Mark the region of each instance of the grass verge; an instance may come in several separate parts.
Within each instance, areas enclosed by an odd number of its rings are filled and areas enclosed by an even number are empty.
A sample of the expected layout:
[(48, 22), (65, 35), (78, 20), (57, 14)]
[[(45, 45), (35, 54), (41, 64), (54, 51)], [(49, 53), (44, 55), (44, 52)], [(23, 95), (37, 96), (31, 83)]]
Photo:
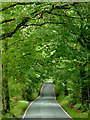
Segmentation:
[(24, 101), (19, 101), (13, 108), (11, 112), (13, 113), (13, 115), (17, 116), (15, 117), (20, 117), (24, 112), (29, 104), (29, 103), (30, 102), (26, 101), (22, 100)]
[(13, 119), (14, 120), (14, 118), (17, 118), (21, 117), (25, 110), (29, 104), (29, 102), (27, 101), (21, 100), (16, 103), (14, 105), (10, 112), (4, 115), (2, 115), (3, 120), (5, 118), (13, 118)]
[[(14, 114), (17, 118), (22, 116), (22, 114), (23, 114), (30, 103), (29, 101), (26, 101), (22, 100), (24, 101), (20, 101), (15, 105), (17, 106), (13, 106), (15, 107), (12, 109), (13, 116)], [(38, 96), (39, 94), (40, 96), (40, 91), (43, 84), (41, 83), (38, 89), (38, 95), (37, 93), (33, 95), (32, 101), (33, 100), (35, 100)]]
[[(34, 100), (40, 95), (40, 91), (43, 84), (44, 83), (40, 83), (40, 84), (37, 91), (34, 91), (33, 95), (31, 96), (31, 100), (29, 101), (23, 100), (21, 99), (17, 101), (15, 101), (11, 100), (14, 102), (10, 103), (10, 112), (6, 113), (8, 114), (2, 115), (3, 120), (5, 118), (13, 118), (13, 120), (16, 118), (22, 118), (22, 116), (24, 113), (26, 109), (30, 103), (30, 102)], [(14, 99), (14, 98), (13, 97), (13, 99)]]
[(67, 112), (72, 118), (76, 120), (80, 120), (80, 118), (87, 118), (85, 120), (87, 119), (88, 120), (88, 112), (83, 112), (85, 113), (78, 112), (74, 109), (68, 106), (68, 104), (67, 97), (61, 96), (60, 95), (57, 99), (57, 101)]

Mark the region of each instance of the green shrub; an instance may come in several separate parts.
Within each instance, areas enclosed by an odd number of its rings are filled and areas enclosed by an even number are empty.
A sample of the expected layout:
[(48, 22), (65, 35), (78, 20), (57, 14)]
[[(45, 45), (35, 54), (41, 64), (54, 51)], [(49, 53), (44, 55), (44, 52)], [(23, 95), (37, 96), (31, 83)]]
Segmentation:
[(8, 118), (13, 118), (13, 115), (9, 113), (8, 113), (4, 115), (2, 113), (2, 120), (5, 120), (5, 118), (8, 120)]
[(11, 112), (14, 114), (12, 115), (15, 115), (17, 117), (21, 116), (29, 104), (29, 102), (27, 101), (22, 100), (20, 101), (15, 105), (17, 106), (14, 106)]
[(71, 99), (67, 102), (71, 105), (75, 105), (76, 103), (76, 101), (72, 99)]
[(63, 96), (64, 92), (64, 88), (62, 82), (58, 81), (55, 85), (55, 94), (57, 97), (62, 94)]
[(76, 104), (76, 100), (73, 94), (72, 93), (70, 94), (65, 98), (67, 99), (69, 104), (71, 105), (75, 105)]
[(38, 91), (35, 89), (33, 89), (33, 92), (32, 92), (30, 100), (33, 100), (37, 98), (38, 96)]
[(83, 106), (82, 104), (81, 111), (82, 112), (83, 112), (87, 111), (88, 107), (87, 103), (86, 102)]
[(79, 109), (81, 109), (82, 105), (81, 103), (78, 103), (73, 107), (78, 110)]

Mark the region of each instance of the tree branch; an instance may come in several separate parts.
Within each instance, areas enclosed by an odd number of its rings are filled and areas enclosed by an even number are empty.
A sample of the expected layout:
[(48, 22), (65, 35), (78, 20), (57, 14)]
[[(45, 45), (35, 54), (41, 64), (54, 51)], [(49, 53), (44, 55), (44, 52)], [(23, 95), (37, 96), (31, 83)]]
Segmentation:
[(72, 7), (69, 5), (73, 5), (73, 6), (80, 3), (77, 2), (75, 2), (71, 4), (67, 4), (60, 6), (55, 6), (54, 9), (70, 9)]
[[(13, 4), (5, 7), (0, 10), (0, 12), (1, 12), (8, 9), (17, 5), (29, 5), (35, 3), (33, 2), (17, 2)], [(37, 2), (34, 4), (38, 4), (36, 5), (41, 4), (43, 3), (39, 2), (41, 3)]]
[[(79, 19), (84, 18), (82, 19), (86, 18), (88, 17), (80, 17), (82, 18), (78, 17), (74, 16), (74, 18), (73, 16), (69, 16), (65, 14), (63, 16), (64, 17), (72, 18)], [(62, 15), (56, 13), (48, 12), (47, 13), (49, 14), (58, 16), (62, 16)], [(89, 18), (90, 18), (90, 17), (89, 16)]]
[(7, 37), (12, 37), (12, 36), (20, 27), (25, 25), (25, 24), (28, 20), (30, 18), (24, 18), (21, 23), (17, 25), (18, 26), (14, 29), (15, 30), (9, 33), (4, 34), (0, 36), (0, 40), (2, 40), (6, 38)]
[(34, 53), (28, 53), (24, 54), (24, 55), (19, 58), (21, 58), (25, 57), (25, 56), (33, 54)]
[(1, 22), (0, 23), (1, 24), (13, 21), (15, 20), (15, 18), (11, 18), (11, 19), (4, 20)]
[(12, 37), (12, 36), (20, 27), (24, 26), (28, 27), (29, 26), (41, 26), (45, 24), (67, 24), (65, 23), (59, 22), (53, 23), (55, 22), (46, 22), (39, 24), (29, 24), (25, 25), (25, 23), (30, 19), (28, 18), (24, 18), (26, 19), (22, 20), (22, 22), (18, 25), (17, 26), (14, 31), (13, 31), (9, 33), (4, 34), (0, 36), (0, 40), (2, 40), (8, 37)]
[(1, 12), (9, 8), (13, 7), (17, 5), (17, 3), (14, 3), (14, 4), (7, 6), (1, 9), (0, 12)]
[[(17, 2), (13, 4), (5, 7), (0, 10), (0, 12), (1, 12), (8, 9), (17, 5), (26, 5), (35, 4), (33, 3), (37, 4), (35, 5), (44, 4), (41, 2)], [(67, 7), (66, 6), (68, 7), (69, 5), (67, 4), (64, 5), (60, 6), (55, 6), (55, 9), (59, 9), (63, 8), (63, 6)], [(71, 5), (79, 4), (77, 2), (76, 3), (70, 4)], [(47, 4), (52, 5), (51, 3), (47, 3)], [(66, 8), (64, 9), (68, 9), (70, 8)]]
[(31, 24), (23, 25), (27, 27), (30, 26), (41, 26), (45, 24), (67, 24), (63, 22), (64, 23), (60, 22), (55, 22), (57, 23), (53, 22), (43, 22), (45, 23), (37, 24)]
[(25, 39), (21, 39), (21, 40), (16, 41), (9, 45), (7, 46), (10, 47), (16, 43), (21, 41), (25, 41)]
[[(81, 28), (80, 38), (79, 36), (78, 41), (83, 47), (87, 47), (88, 51), (90, 49), (87, 44), (87, 42), (85, 38), (84, 37), (82, 30), (86, 28), (83, 28), (83, 19), (80, 13), (78, 13), (80, 12), (76, 10), (78, 9), (74, 9), (78, 12), (77, 13), (80, 17), (82, 21), (81, 20), (81, 25), (80, 30)], [(81, 40), (82, 38), (83, 40), (84, 41)]]

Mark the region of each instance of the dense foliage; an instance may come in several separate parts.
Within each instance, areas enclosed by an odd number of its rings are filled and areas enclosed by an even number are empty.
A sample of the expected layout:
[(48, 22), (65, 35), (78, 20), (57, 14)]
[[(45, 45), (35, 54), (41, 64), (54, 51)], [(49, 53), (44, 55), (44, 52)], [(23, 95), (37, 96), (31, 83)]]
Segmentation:
[(69, 103), (74, 105), (83, 111), (87, 110), (89, 102), (88, 100), (89, 94), (89, 83), (88, 85), (89, 75), (88, 69), (89, 63), (89, 51), (90, 47), (89, 42), (89, 31), (88, 29), (89, 25), (88, 21), (89, 17), (88, 8), (89, 3), (84, 3), (74, 2), (70, 3), (50, 2), (18, 2), (14, 3), (8, 2), (6, 3), (2, 3), (2, 8), (0, 12), (2, 12), (2, 18), (0, 23), (2, 27), (2, 32), (1, 36), (2, 44), (2, 74), (3, 72), (2, 81), (3, 93), (2, 97), (3, 107), (3, 114), (10, 113), (14, 106), (16, 102), (22, 99), (30, 101), (36, 98), (39, 92), (40, 87), (42, 83), (45, 79), (52, 79), (56, 85), (56, 96), (64, 95), (69, 97)]

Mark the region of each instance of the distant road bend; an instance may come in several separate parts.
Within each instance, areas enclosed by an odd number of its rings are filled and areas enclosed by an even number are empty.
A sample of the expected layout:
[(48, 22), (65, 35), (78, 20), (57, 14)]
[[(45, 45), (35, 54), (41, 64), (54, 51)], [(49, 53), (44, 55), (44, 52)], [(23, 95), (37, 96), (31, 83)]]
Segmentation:
[(25, 112), (23, 116), (23, 120), (27, 119), (28, 118), (31, 120), (40, 120), (38, 119), (43, 120), (50, 120), (48, 119), (53, 120), (73, 120), (63, 108), (57, 103), (55, 99), (54, 86), (53, 82), (44, 82), (44, 83), (41, 90), (40, 96), (34, 101), (29, 105)]

